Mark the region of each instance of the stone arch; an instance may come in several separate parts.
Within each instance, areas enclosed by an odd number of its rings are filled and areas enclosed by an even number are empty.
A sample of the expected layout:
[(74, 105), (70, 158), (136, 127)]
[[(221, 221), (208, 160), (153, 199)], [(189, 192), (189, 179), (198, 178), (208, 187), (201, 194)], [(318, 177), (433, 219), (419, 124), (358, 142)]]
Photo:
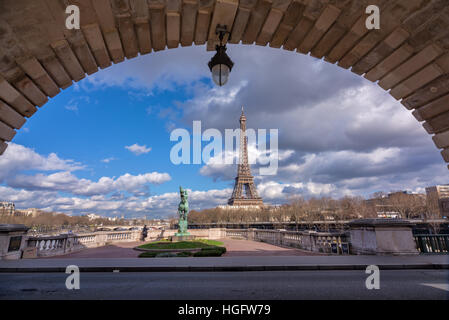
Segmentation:
[[(214, 32), (217, 24), (227, 25), (231, 33), (228, 43), (256, 44), (308, 54), (347, 69), (376, 83), (405, 106), (432, 136), (445, 161), (449, 163), (449, 4), (445, 0), (179, 0), (2, 0), (0, 4), (0, 155), (17, 132), (30, 117), (52, 97), (79, 80), (111, 65), (151, 52), (183, 46), (207, 44), (207, 50), (213, 50), (218, 39)], [(81, 30), (68, 30), (65, 26), (65, 7), (71, 4), (79, 6), (81, 13)], [(369, 31), (364, 24), (368, 15), (365, 11), (368, 5), (378, 5), (381, 13), (381, 29)]]

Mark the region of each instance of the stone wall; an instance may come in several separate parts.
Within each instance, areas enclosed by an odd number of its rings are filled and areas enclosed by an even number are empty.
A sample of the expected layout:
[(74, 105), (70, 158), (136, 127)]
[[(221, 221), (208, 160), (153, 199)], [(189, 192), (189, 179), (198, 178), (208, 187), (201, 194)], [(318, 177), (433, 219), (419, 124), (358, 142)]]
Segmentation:
[(0, 260), (12, 260), (21, 259), (23, 250), (26, 246), (26, 237), (25, 235), (29, 228), (23, 225), (13, 224), (4, 224), (0, 226)]
[(355, 254), (372, 255), (414, 255), (419, 253), (412, 233), (412, 225), (408, 220), (394, 219), (361, 219), (349, 222), (350, 229), (351, 249), (351, 253)]

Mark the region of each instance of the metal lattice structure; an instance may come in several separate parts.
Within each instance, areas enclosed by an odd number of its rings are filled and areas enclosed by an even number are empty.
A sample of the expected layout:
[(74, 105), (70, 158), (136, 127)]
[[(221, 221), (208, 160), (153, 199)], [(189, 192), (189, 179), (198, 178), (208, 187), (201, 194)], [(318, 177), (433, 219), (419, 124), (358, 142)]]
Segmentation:
[(232, 206), (263, 206), (263, 199), (258, 195), (253, 176), (251, 174), (250, 166), (248, 160), (248, 155), (246, 129), (246, 117), (244, 114), (243, 106), (240, 118), (240, 137), (239, 160), (237, 175), (232, 196), (228, 201), (228, 204)]

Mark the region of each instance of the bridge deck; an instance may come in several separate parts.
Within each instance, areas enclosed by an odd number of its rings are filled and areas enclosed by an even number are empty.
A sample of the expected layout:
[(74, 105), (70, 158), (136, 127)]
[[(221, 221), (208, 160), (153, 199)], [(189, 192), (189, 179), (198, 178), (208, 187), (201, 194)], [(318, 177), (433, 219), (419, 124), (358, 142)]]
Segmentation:
[[(265, 243), (247, 240), (225, 239), (221, 239), (227, 249), (227, 253), (223, 256), (304, 256), (308, 256), (323, 255), (321, 254), (297, 249), (280, 247)], [(81, 251), (72, 253), (62, 256), (56, 256), (46, 258), (48, 259), (57, 259), (62, 257), (67, 258), (137, 258), (140, 253), (132, 248), (143, 243), (139, 242), (123, 242), (96, 248), (87, 248)]]

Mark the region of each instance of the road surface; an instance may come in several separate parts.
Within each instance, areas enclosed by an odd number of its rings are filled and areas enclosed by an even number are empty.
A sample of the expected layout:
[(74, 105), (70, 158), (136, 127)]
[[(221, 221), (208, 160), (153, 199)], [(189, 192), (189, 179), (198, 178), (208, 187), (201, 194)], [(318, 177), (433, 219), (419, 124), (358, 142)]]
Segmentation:
[(232, 272), (164, 272), (80, 273), (80, 290), (69, 290), (64, 286), (68, 275), (64, 273), (0, 273), (0, 299), (181, 299), (205, 300), (212, 299), (379, 299), (449, 299), (449, 270), (380, 270), (380, 289), (366, 290), (365, 281), (369, 275), (362, 271), (319, 271), (266, 271)]

